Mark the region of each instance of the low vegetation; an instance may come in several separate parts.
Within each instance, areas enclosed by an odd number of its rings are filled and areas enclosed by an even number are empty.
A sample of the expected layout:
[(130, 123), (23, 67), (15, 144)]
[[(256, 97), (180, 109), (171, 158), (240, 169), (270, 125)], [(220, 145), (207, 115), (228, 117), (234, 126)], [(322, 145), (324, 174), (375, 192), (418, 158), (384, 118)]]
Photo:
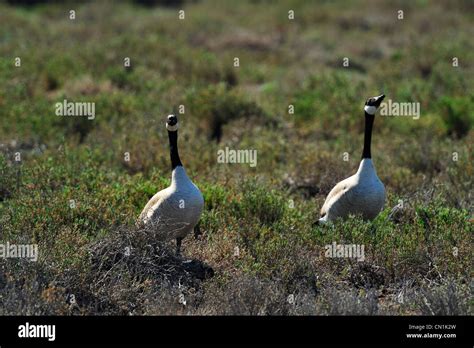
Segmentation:
[[(40, 260), (0, 259), (0, 314), (53, 314), (76, 315), (107, 314), (189, 314), (310, 315), (381, 314), (472, 315), (473, 161), (474, 86), (473, 5), (468, 1), (405, 1), (392, 3), (368, 0), (361, 2), (250, 1), (234, 2), (193, 1), (85, 2), (81, 4), (49, 2), (22, 7), (0, 2), (0, 243), (35, 243), (39, 245)], [(372, 149), (374, 162), (388, 195), (385, 210), (371, 223), (357, 216), (326, 226), (315, 225), (322, 202), (334, 184), (356, 171), (362, 149), (363, 101), (383, 91), (393, 101), (421, 103), (421, 117), (376, 117)], [(137, 217), (150, 196), (170, 183), (168, 142), (164, 125), (166, 114), (180, 113), (180, 155), (188, 173), (204, 194), (205, 207), (200, 224), (202, 234), (197, 240), (190, 236), (183, 241), (184, 262), (175, 256), (172, 242), (161, 243), (134, 225)], [(65, 100), (95, 102), (96, 118), (55, 116), (55, 103)], [(217, 150), (225, 148), (258, 150), (258, 165), (217, 163)], [(364, 259), (326, 257), (326, 246), (334, 243), (364, 245)], [(76, 20), (68, 19), (70, 8), (76, 10)], [(178, 20), (178, 10), (185, 9), (185, 20)], [(288, 10), (295, 10), (295, 20), (288, 20)], [(404, 20), (397, 19), (399, 8), (404, 10)], [(123, 67), (125, 58), (130, 57), (131, 67)], [(21, 57), (21, 67), (15, 67), (15, 57)], [(349, 57), (349, 67), (343, 67), (343, 57)], [(458, 58), (459, 66), (453, 67), (453, 56)]]

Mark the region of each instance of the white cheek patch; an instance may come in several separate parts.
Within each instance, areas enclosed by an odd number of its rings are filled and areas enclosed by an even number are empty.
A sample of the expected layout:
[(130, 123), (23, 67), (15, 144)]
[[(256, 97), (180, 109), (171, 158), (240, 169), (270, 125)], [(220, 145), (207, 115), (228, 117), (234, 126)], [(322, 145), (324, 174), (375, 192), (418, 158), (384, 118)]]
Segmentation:
[(172, 126), (167, 123), (166, 122), (166, 126), (167, 130), (172, 131), (176, 131), (178, 128), (178, 124), (176, 124)]
[(366, 105), (364, 108), (365, 112), (366, 112), (371, 115), (375, 115), (375, 113), (377, 109), (377, 107), (373, 106)]

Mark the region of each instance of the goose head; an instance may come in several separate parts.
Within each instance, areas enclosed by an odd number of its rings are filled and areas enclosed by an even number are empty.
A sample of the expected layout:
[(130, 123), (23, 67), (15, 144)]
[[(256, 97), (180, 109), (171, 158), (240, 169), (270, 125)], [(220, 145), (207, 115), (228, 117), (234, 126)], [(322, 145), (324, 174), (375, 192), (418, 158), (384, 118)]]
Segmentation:
[(369, 98), (366, 102), (364, 108), (365, 112), (370, 115), (375, 115), (375, 114), (381, 103), (385, 97), (384, 93), (383, 95), (382, 93), (381, 95)]
[(166, 127), (168, 131), (174, 132), (177, 131), (178, 127), (178, 120), (176, 116), (174, 115), (168, 115), (166, 123)]

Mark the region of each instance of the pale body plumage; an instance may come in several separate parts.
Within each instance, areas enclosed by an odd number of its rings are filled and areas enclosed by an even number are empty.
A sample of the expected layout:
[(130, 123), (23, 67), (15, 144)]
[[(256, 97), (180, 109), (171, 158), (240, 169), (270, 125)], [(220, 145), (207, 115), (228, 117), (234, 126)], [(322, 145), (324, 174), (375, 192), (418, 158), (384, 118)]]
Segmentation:
[(204, 200), (200, 191), (188, 177), (179, 157), (178, 148), (178, 118), (174, 115), (169, 115), (167, 119), (166, 126), (168, 133), (172, 174), (171, 186), (155, 194), (146, 205), (140, 215), (138, 220), (138, 224), (145, 227), (158, 240), (176, 239), (177, 248), (175, 253), (180, 254), (181, 242), (184, 237), (196, 228), (195, 237), (197, 238), (199, 234), (199, 227), (198, 223), (204, 206)]
[(330, 192), (321, 210), (321, 217), (320, 222), (324, 222), (333, 220), (339, 217), (344, 218), (351, 214), (355, 215), (360, 214), (365, 219), (374, 219), (383, 208), (385, 200), (385, 189), (383, 184), (380, 180), (377, 175), (371, 159), (364, 158), (360, 163), (358, 171), (352, 176), (338, 183)]
[(375, 114), (385, 96), (383, 95), (367, 99), (364, 108), (365, 119), (364, 146), (361, 160), (358, 171), (350, 177), (338, 183), (329, 193), (321, 210), (319, 222), (323, 223), (340, 218), (345, 218), (349, 215), (361, 215), (364, 219), (371, 220), (375, 218), (383, 208), (385, 200), (385, 190), (384, 186), (378, 177), (374, 166), (371, 159), (371, 138)]
[(177, 166), (172, 173), (172, 181), (169, 187), (155, 194), (148, 202), (140, 215), (139, 220), (147, 226), (151, 226), (160, 239), (172, 239), (183, 238), (192, 231), (198, 222), (204, 206), (204, 200), (200, 191), (188, 177), (185, 170), (182, 166)]

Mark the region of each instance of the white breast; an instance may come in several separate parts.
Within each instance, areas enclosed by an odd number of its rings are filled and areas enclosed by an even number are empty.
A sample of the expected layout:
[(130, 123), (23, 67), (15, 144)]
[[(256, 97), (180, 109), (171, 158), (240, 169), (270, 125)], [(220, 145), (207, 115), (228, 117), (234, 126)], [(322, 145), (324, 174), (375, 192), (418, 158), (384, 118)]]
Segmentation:
[(146, 226), (151, 226), (154, 231), (164, 239), (169, 239), (183, 237), (192, 231), (199, 220), (204, 204), (204, 200), (200, 191), (187, 176), (183, 166), (178, 166), (173, 170), (172, 177), (172, 183), (169, 187), (159, 192), (153, 197), (149, 201), (140, 215), (140, 219)]
[(363, 218), (371, 220), (376, 217), (383, 208), (385, 200), (385, 190), (384, 186), (377, 175), (371, 159), (363, 159), (356, 174), (338, 183), (330, 192), (321, 210), (322, 217), (319, 222), (324, 222), (335, 219), (338, 217), (346, 217), (350, 214), (361, 214)]

